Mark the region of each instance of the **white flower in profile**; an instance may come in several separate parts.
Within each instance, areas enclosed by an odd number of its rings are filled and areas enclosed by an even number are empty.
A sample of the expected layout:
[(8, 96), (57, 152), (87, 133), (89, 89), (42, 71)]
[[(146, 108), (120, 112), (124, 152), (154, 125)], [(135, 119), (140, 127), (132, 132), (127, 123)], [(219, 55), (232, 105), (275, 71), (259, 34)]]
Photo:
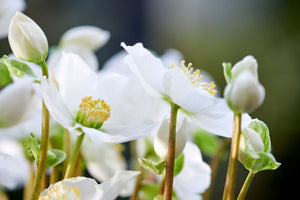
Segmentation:
[(38, 200), (52, 200), (56, 199), (73, 200), (114, 200), (119, 194), (122, 189), (128, 181), (137, 176), (141, 172), (131, 171), (118, 171), (112, 178), (98, 185), (94, 179), (83, 177), (75, 177), (63, 180), (56, 183), (52, 185), (47, 189), (42, 192)]
[(190, 64), (185, 66), (184, 60), (178, 68), (175, 64), (170, 68), (166, 68), (161, 60), (153, 55), (151, 52), (144, 48), (141, 43), (136, 44), (133, 46), (128, 46), (123, 43), (121, 44), (128, 53), (126, 60), (132, 70), (137, 76), (147, 92), (154, 96), (171, 104), (175, 104), (179, 106), (181, 111), (189, 116), (196, 125), (209, 132), (220, 136), (231, 137), (232, 133), (232, 127), (233, 115), (226, 103), (224, 99), (215, 97), (216, 92), (214, 83), (201, 82), (203, 77), (198, 70), (194, 71)]
[(135, 88), (129, 87), (129, 78), (116, 74), (108, 74), (100, 78), (96, 75), (80, 57), (71, 53), (66, 53), (62, 58), (53, 72), (52, 78), (48, 80), (44, 78), (41, 84), (43, 99), (50, 113), (55, 120), (71, 132), (85, 133), (90, 137), (92, 141), (118, 143), (133, 140), (148, 134), (153, 126), (153, 122), (147, 119), (150, 108), (143, 106), (145, 103), (140, 101), (139, 96)]
[(33, 83), (28, 79), (23, 79), (12, 83), (8, 85), (0, 91), (0, 111), (1, 109), (0, 118), (0, 130), (3, 128), (8, 128), (19, 124), (26, 121), (33, 116), (36, 112), (36, 104), (38, 100), (38, 95)]
[(183, 168), (178, 175), (174, 177), (174, 189), (176, 196), (183, 200), (186, 199), (193, 200), (197, 200), (202, 199), (201, 194), (209, 187), (211, 179), (211, 170), (208, 164), (205, 163), (202, 159), (201, 153), (198, 147), (193, 143), (188, 141), (183, 152), (184, 154), (184, 163)]
[(22, 11), (25, 9), (26, 5), (25, 1), (23, 0), (2, 0), (0, 1), (1, 5), (0, 10), (1, 15), (0, 16), (0, 39), (3, 38), (7, 37), (9, 28), (9, 24), (11, 20), (17, 11)]
[(0, 140), (0, 186), (5, 188), (9, 190), (13, 190), (18, 189), (24, 186), (26, 182), (29, 177), (30, 167), (29, 168), (29, 163), (25, 157), (24, 152), (20, 144), (17, 142), (13, 140), (7, 138), (1, 137)]

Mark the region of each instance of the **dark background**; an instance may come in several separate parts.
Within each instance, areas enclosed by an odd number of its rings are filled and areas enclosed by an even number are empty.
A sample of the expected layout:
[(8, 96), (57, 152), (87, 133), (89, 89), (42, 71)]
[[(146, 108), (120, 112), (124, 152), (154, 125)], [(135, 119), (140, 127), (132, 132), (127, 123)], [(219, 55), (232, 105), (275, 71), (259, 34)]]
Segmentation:
[[(250, 115), (254, 118), (258, 118), (266, 123), (270, 130), (274, 157), (283, 164), (276, 171), (263, 171), (254, 178), (246, 199), (285, 199), (289, 196), (298, 196), (299, 181), (298, 165), (299, 161), (300, 131), (299, 110), (300, 84), (300, 0), (242, 0), (226, 0), (222, 1), (212, 0), (133, 0), (129, 1), (119, 0), (28, 0), (25, 13), (39, 24), (44, 31), (51, 45), (56, 45), (61, 35), (69, 28), (80, 25), (95, 25), (111, 32), (111, 38), (106, 46), (97, 52), (100, 66), (112, 55), (121, 50), (120, 44), (122, 41), (131, 46), (137, 42), (143, 42), (144, 46), (162, 54), (167, 48), (174, 48), (182, 52), (187, 62), (192, 62), (193, 66), (197, 66), (211, 73), (220, 89), (220, 94), (224, 90), (225, 82), (221, 65), (223, 61), (235, 63), (247, 55), (252, 55), (257, 59), (259, 66), (259, 78), (266, 91), (266, 97), (264, 103), (258, 110)], [(221, 199), (225, 177), (227, 163), (223, 163), (216, 184), (213, 189), (213, 199)], [(9, 54), (10, 50), (7, 40), (3, 38), (0, 42), (0, 55)], [(237, 188), (241, 187), (247, 172), (240, 164), (239, 169)]]

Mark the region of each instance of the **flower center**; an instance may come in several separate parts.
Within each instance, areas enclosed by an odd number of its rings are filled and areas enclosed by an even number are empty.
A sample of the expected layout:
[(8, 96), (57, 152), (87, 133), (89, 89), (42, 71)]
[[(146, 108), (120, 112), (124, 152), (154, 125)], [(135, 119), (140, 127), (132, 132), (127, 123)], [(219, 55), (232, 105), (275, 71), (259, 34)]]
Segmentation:
[(70, 188), (65, 187), (67, 186), (61, 185), (55, 185), (47, 189), (47, 195), (45, 196), (40, 196), (38, 200), (52, 200), (54, 199), (59, 200), (63, 200), (70, 199), (77, 200), (81, 199), (80, 197), (80, 193), (78, 187)]
[(97, 129), (101, 127), (104, 121), (108, 120), (110, 116), (110, 105), (108, 105), (104, 100), (96, 99), (98, 100), (93, 100), (91, 96), (87, 96), (87, 97), (82, 98), (81, 102), (79, 106), (79, 110), (77, 112), (76, 117), (76, 121), (84, 126), (93, 128)]
[(185, 64), (185, 60), (181, 61), (181, 65), (180, 68), (177, 66), (173, 64), (172, 67), (172, 69), (180, 69), (189, 79), (191, 84), (196, 87), (199, 87), (210, 93), (214, 97), (217, 92), (214, 88), (216, 87), (214, 82), (206, 83), (208, 82), (199, 82), (202, 80), (203, 76), (204, 75), (200, 75), (200, 71), (198, 68), (197, 70), (193, 72), (193, 70), (192, 63), (189, 63), (186, 67)]

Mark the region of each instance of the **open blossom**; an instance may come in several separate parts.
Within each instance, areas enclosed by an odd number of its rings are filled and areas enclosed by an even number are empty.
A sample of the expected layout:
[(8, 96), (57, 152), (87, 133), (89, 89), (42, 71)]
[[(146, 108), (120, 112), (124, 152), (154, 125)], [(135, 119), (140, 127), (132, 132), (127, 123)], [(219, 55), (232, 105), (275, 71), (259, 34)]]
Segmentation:
[(3, 38), (7, 37), (8, 32), (9, 28), (9, 24), (11, 20), (17, 11), (22, 11), (25, 9), (26, 5), (25, 1), (23, 0), (1, 0), (0, 13), (1, 13), (0, 18), (0, 39)]
[(183, 61), (180, 67), (174, 66), (171, 68), (166, 68), (161, 60), (153, 55), (151, 52), (144, 48), (141, 43), (136, 44), (133, 46), (128, 46), (123, 43), (120, 45), (122, 45), (129, 54), (126, 58), (127, 63), (129, 64), (131, 69), (137, 76), (147, 92), (156, 97), (169, 103), (178, 105), (183, 113), (186, 113), (193, 121), (196, 125), (211, 133), (227, 137), (231, 137), (232, 131), (232, 126), (233, 114), (226, 104), (225, 100), (217, 97), (215, 97), (216, 92), (214, 83), (201, 82), (203, 77), (198, 69), (195, 72), (189, 63), (187, 67)]
[(139, 95), (134, 88), (128, 87), (129, 78), (116, 74), (109, 74), (100, 78), (95, 74), (79, 56), (71, 53), (66, 53), (62, 58), (52, 74), (52, 78), (48, 80), (44, 78), (41, 85), (43, 98), (46, 105), (54, 119), (71, 132), (85, 133), (94, 141), (111, 142), (118, 143), (136, 139), (148, 134), (153, 126), (153, 122), (147, 119), (149, 108), (143, 106), (144, 102), (140, 102)]

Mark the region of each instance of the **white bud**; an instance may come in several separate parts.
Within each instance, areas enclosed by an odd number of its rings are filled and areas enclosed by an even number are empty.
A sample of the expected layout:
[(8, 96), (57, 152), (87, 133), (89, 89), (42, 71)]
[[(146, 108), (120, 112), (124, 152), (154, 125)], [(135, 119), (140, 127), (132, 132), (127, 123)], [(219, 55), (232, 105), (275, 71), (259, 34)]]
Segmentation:
[(22, 60), (35, 63), (39, 63), (45, 60), (47, 56), (48, 52), (48, 44), (47, 39), (44, 33), (41, 29), (32, 19), (21, 13), (17, 12), (13, 18), (10, 24), (8, 37), (11, 48), (16, 57)]
[[(161, 124), (160, 123), (159, 129), (154, 139), (154, 149), (157, 155), (162, 158), (166, 157), (168, 152), (169, 129), (170, 120), (168, 119), (164, 119)], [(176, 130), (176, 136), (175, 153), (175, 157), (179, 156), (182, 153), (186, 143), (187, 139), (187, 122), (186, 118), (182, 118), (181, 120), (180, 117), (177, 121)]]
[(103, 30), (100, 28), (93, 26), (79, 26), (70, 29), (64, 33), (60, 40), (59, 45), (60, 47), (64, 47), (68, 45), (78, 45), (89, 49), (93, 51), (95, 51), (105, 45), (110, 37), (110, 33), (107, 31)]

